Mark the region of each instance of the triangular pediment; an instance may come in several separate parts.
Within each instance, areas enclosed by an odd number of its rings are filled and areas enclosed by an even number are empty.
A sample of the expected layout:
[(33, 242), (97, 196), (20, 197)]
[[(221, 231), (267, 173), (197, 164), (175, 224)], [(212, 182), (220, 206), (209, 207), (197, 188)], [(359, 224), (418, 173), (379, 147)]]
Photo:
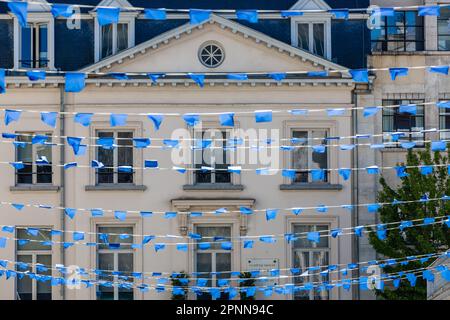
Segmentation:
[(51, 7), (47, 1), (45, 0), (28, 0), (23, 2), (28, 2), (28, 9), (27, 7), (28, 12), (32, 13), (35, 12), (46, 12), (50, 11)]
[(331, 8), (325, 1), (321, 0), (299, 0), (289, 9), (292, 10), (330, 10)]
[(125, 8), (129, 8), (134, 7), (126, 0), (103, 0), (96, 6), (99, 7), (116, 7)]
[[(286, 44), (254, 30), (243, 26), (237, 23), (213, 14), (210, 20), (200, 25), (194, 25), (187, 24), (160, 35), (155, 38), (103, 60), (82, 70), (84, 72), (217, 72), (269, 72), (318, 71), (332, 69), (346, 69), (325, 59)], [(203, 44), (211, 41), (217, 42), (224, 49), (225, 57), (222, 64), (215, 68), (204, 67), (199, 58), (199, 50)]]

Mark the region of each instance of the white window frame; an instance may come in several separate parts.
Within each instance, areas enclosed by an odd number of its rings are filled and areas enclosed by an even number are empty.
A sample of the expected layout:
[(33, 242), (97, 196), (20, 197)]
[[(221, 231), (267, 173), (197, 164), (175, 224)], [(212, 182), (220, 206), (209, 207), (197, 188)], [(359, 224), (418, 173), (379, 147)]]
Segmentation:
[[(30, 143), (32, 155), (32, 183), (30, 184), (22, 183), (18, 183), (17, 174), (17, 168), (15, 171), (15, 185), (53, 185), (55, 177), (53, 170), (54, 166), (53, 165), (55, 162), (52, 160), (54, 159), (53, 154), (53, 150), (51, 146), (49, 146), (52, 154), (51, 160), (52, 166), (51, 164), (52, 172), (51, 174), (52, 178), (52, 183), (38, 183), (37, 180), (37, 164), (36, 166), (37, 154), (36, 145)], [(43, 132), (29, 132), (21, 131), (15, 133), (20, 134), (25, 134), (33, 136), (40, 135), (48, 135), (49, 139), (48, 142), (52, 142), (52, 133), (47, 131)], [(15, 161), (23, 161), (18, 158), (18, 149), (15, 149)]]
[[(94, 46), (95, 54), (95, 63), (103, 59), (106, 59), (117, 54), (117, 24), (113, 25), (113, 54), (107, 57), (101, 58), (101, 45), (102, 41), (101, 32), (101, 27), (98, 22), (97, 13), (92, 13), (95, 17), (95, 21), (94, 36), (95, 42)], [(137, 12), (120, 12), (119, 24), (128, 24), (128, 45), (127, 49), (133, 47), (135, 44), (135, 19), (138, 14)]]
[[(331, 258), (331, 237), (328, 237), (328, 247), (317, 247), (317, 243), (312, 242), (312, 248), (295, 248), (293, 243), (291, 252), (292, 256), (292, 267), (299, 267), (294, 265), (294, 255), (297, 251), (302, 253), (307, 252), (309, 256), (309, 261), (311, 262), (314, 252), (326, 252), (328, 255), (328, 264), (330, 264)], [(294, 232), (296, 226), (313, 226), (312, 232), (317, 231), (317, 226), (326, 226), (330, 230), (330, 223), (322, 223), (319, 222), (315, 223), (292, 223), (292, 231)], [(315, 289), (309, 290), (309, 300), (314, 300), (314, 293)], [(328, 291), (326, 293), (326, 299), (322, 300), (330, 300), (330, 295)], [(304, 282), (310, 282), (310, 276), (308, 276), (308, 280)], [(310, 265), (307, 267), (316, 267)], [(296, 296), (293, 294), (293, 298)], [(304, 236), (299, 237), (305, 237)]]
[[(235, 127), (226, 127), (220, 126), (219, 122), (211, 121), (202, 121), (201, 127), (197, 128), (195, 127), (190, 130), (191, 136), (197, 139), (197, 135), (202, 131), (214, 129), (220, 131), (224, 130), (227, 131), (227, 139), (234, 138), (234, 137), (238, 138), (236, 133), (239, 133), (239, 123), (235, 121)], [(228, 166), (233, 166), (237, 157), (239, 150), (235, 151), (226, 151)], [(233, 173), (230, 173), (231, 176), (230, 183), (223, 183), (226, 185), (239, 185), (241, 182), (240, 177), (241, 175)], [(188, 180), (186, 184), (193, 185), (197, 185), (194, 169), (191, 174), (187, 175)], [(192, 163), (191, 167), (192, 169), (196, 168), (195, 161), (195, 154), (196, 150), (192, 150), (191, 159)], [(223, 184), (221, 183), (210, 182), (212, 183), (201, 183), (198, 185), (208, 185)], [(193, 140), (190, 146), (195, 146), (196, 142), (197, 141)], [(215, 173), (212, 170), (211, 174)], [(226, 142), (224, 141), (224, 147)]]
[[(316, 145), (312, 139), (311, 141), (311, 133), (314, 131), (327, 131), (327, 137), (330, 137), (330, 128), (303, 128), (291, 127), (290, 130), (290, 137), (292, 140), (294, 131), (307, 132), (308, 134), (306, 145)], [(311, 147), (307, 147), (308, 156), (307, 168), (305, 169), (308, 173), (307, 182), (304, 183), (314, 183), (310, 180), (311, 178), (308, 170), (314, 169), (311, 167), (313, 155), (313, 151)], [(326, 171), (327, 177), (327, 181), (324, 181), (324, 183), (329, 183), (330, 177), (330, 171), (327, 170), (330, 166), (330, 154), (331, 148), (327, 147), (326, 148), (327, 164)], [(289, 168), (297, 170), (298, 169), (293, 168), (293, 159), (294, 161), (293, 151), (291, 151), (290, 155), (290, 161)], [(291, 182), (294, 184), (299, 183), (303, 182), (295, 182)], [(292, 147), (296, 145), (291, 143)]]
[[(338, 131), (338, 123), (334, 120), (325, 120), (318, 118), (311, 118), (302, 121), (290, 120), (285, 120), (283, 123), (283, 136), (289, 145), (293, 130), (305, 131), (310, 130), (326, 130), (329, 137), (341, 136), (345, 134)], [(337, 148), (327, 148), (328, 162), (328, 168), (345, 167), (339, 163), (339, 153), (335, 149)], [(327, 171), (329, 181), (321, 183), (330, 184), (338, 184), (341, 178), (336, 170)], [(286, 152), (283, 156), (283, 168), (292, 168), (292, 151), (290, 152)], [(292, 179), (284, 177), (283, 182), (285, 184), (292, 184)]]
[[(48, 25), (47, 30), (48, 61), (47, 68), (29, 68), (32, 69), (36, 69), (55, 70), (54, 62), (54, 44), (55, 40), (54, 31), (54, 19), (50, 12), (32, 12), (28, 13), (27, 22), (30, 24), (44, 23)], [(24, 69), (20, 66), (21, 52), (21, 27), (16, 17), (14, 17), (14, 69)]]
[[(128, 121), (126, 126), (122, 126), (117, 129), (111, 127), (109, 121), (96, 121), (91, 124), (90, 129), (90, 137), (97, 137), (97, 131), (120, 131), (124, 132), (129, 131), (133, 132), (133, 138), (142, 137), (143, 131), (143, 123), (136, 121)], [(134, 168), (143, 166), (143, 149), (133, 148), (133, 166)], [(143, 170), (135, 170), (132, 184), (120, 184), (123, 185), (143, 185)], [(89, 177), (89, 184), (94, 186), (98, 185), (97, 182), (97, 177), (96, 170), (91, 170)], [(97, 160), (97, 147), (93, 148), (88, 148), (89, 155), (91, 160)], [(100, 184), (103, 185), (114, 185), (112, 184)]]
[[(132, 137), (131, 139), (135, 138), (135, 130), (131, 129), (97, 129), (95, 132), (95, 136), (98, 137), (100, 132), (112, 132), (114, 141), (118, 144), (118, 133), (125, 133), (132, 132)], [(113, 166), (115, 167), (113, 170), (113, 184), (118, 184), (118, 174), (117, 169), (118, 165), (118, 161), (119, 155), (118, 157), (119, 148), (117, 147), (112, 150), (113, 154)], [(134, 169), (135, 157), (135, 148), (130, 146), (132, 150), (133, 156), (133, 163), (132, 165)], [(97, 146), (95, 150), (96, 159), (98, 160), (98, 150), (102, 147)], [(108, 183), (98, 183), (97, 178), (98, 176), (96, 171), (96, 185), (104, 185)], [(135, 176), (136, 172), (133, 172), (133, 182), (130, 184), (135, 184)], [(128, 183), (119, 183), (126, 185)]]
[[(193, 258), (195, 272), (197, 272), (197, 253), (211, 253), (211, 273), (217, 272), (216, 267), (216, 253), (226, 253), (230, 255), (230, 263), (232, 270), (234, 265), (233, 256), (233, 250), (216, 249), (198, 250), (197, 246), (200, 242), (196, 240), (194, 243), (195, 248), (194, 250), (194, 260)], [(197, 230), (198, 227), (228, 227), (230, 230), (230, 234), (231, 240), (233, 237), (233, 223), (195, 223), (193, 226), (195, 233), (198, 233)], [(211, 276), (211, 287), (216, 287), (216, 281), (218, 280), (217, 275), (213, 274)], [(212, 242), (211, 239), (207, 241)]]
[[(17, 247), (16, 254), (16, 261), (20, 261), (19, 256), (31, 256), (30, 272), (37, 273), (36, 267), (37, 261), (37, 255), (49, 255), (52, 262), (53, 260), (53, 251), (51, 246), (48, 250), (22, 250)], [(31, 279), (32, 289), (32, 300), (37, 300), (37, 280)], [(18, 278), (16, 278), (15, 285), (15, 300), (19, 300), (18, 297)], [(50, 288), (51, 290), (52, 299), (55, 298), (52, 285)], [(40, 229), (45, 228), (51, 229), (51, 227), (38, 226), (40, 227), (35, 227)], [(49, 268), (50, 273), (52, 273), (50, 267)]]
[[(135, 250), (131, 247), (127, 249), (120, 248), (118, 249), (97, 249), (95, 253), (96, 263), (95, 261), (96, 268), (99, 268), (99, 254), (103, 253), (106, 254), (113, 254), (114, 260), (114, 266), (113, 271), (120, 271), (118, 265), (118, 254), (123, 253), (131, 253), (133, 258), (133, 268), (132, 273), (136, 267), (136, 257)], [(125, 227), (132, 228), (132, 232), (134, 235), (136, 226), (132, 224), (116, 224), (100, 223), (96, 225), (96, 236), (97, 236), (99, 228), (104, 227)], [(119, 289), (117, 285), (113, 285), (114, 300), (118, 300), (119, 296)], [(118, 283), (119, 279), (117, 275), (113, 275), (113, 282)], [(132, 288), (133, 292), (133, 298), (135, 301), (136, 295), (136, 290)], [(127, 282), (136, 282), (133, 280), (127, 280)], [(97, 243), (97, 237), (95, 241)], [(132, 244), (130, 242), (130, 247)]]
[(296, 17), (291, 18), (291, 45), (298, 48), (298, 24), (309, 24), (309, 38), (310, 50), (307, 51), (313, 54), (313, 52), (311, 49), (311, 45), (313, 45), (313, 24), (324, 24), (324, 54), (323, 58), (330, 60), (331, 58), (331, 19), (332, 15), (328, 13), (306, 13), (302, 16)]

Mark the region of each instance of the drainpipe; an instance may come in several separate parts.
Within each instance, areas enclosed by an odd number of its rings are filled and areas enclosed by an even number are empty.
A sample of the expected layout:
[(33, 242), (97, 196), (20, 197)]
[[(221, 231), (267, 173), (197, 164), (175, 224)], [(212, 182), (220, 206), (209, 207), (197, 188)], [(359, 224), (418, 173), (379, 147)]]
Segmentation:
[[(359, 214), (359, 205), (354, 205), (359, 203), (359, 170), (355, 170), (355, 174), (352, 174), (352, 204), (354, 204), (353, 219), (352, 223), (352, 227), (358, 226)], [(352, 93), (352, 103), (354, 104), (354, 108), (352, 110), (352, 120), (351, 135), (354, 136), (358, 133), (358, 111), (356, 108), (358, 107), (357, 90), (356, 85)], [(352, 238), (352, 247), (354, 248), (352, 251), (352, 259), (355, 263), (359, 261), (359, 240), (353, 233)], [(357, 147), (353, 149), (352, 160), (352, 168), (358, 167), (359, 152), (359, 148)], [(353, 295), (354, 300), (360, 298), (359, 293), (359, 286), (354, 286)], [(356, 273), (357, 273), (356, 277), (360, 276), (359, 270), (357, 267)]]
[[(65, 136), (65, 113), (64, 115), (65, 107), (65, 94), (64, 87), (62, 84), (60, 87), (60, 112), (59, 116), (60, 124), (60, 137)], [(64, 208), (66, 207), (65, 176), (65, 171), (63, 165), (60, 168), (60, 207)], [(62, 233), (62, 242), (66, 242), (66, 232), (65, 234), (66, 226), (66, 222), (64, 210), (61, 210), (60, 217), (60, 222)], [(60, 163), (63, 164), (65, 163), (65, 143), (63, 142), (60, 147)], [(63, 245), (61, 245), (61, 264), (65, 266), (65, 251)], [(62, 300), (65, 300), (65, 288), (64, 284), (61, 288), (61, 296)], [(64, 138), (60, 138), (61, 141)]]

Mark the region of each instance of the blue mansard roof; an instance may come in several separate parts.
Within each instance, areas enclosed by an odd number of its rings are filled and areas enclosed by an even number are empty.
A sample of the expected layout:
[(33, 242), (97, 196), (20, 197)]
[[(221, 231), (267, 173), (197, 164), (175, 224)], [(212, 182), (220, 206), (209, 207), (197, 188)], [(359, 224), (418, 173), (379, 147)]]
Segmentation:
[[(68, 30), (64, 19), (56, 19), (55, 24), (55, 67), (61, 70), (76, 70), (94, 63), (94, 19), (82, 19), (80, 30)], [(332, 62), (351, 68), (360, 68), (366, 66), (366, 56), (370, 51), (370, 34), (365, 21), (352, 19), (347, 21), (341, 20), (333, 20), (331, 30), (331, 40)], [(250, 9), (273, 10), (285, 10), (291, 8), (297, 0), (162, 0), (128, 0), (134, 7), (143, 7), (183, 9), (195, 8), (204, 9)], [(144, 19), (136, 19), (135, 26), (135, 44), (137, 45), (188, 22), (185, 18), (160, 21)], [(242, 21), (237, 22), (275, 39), (291, 45), (291, 28), (290, 19), (264, 18), (255, 24)], [(13, 68), (14, 33), (12, 20), (0, 19), (0, 68)], [(333, 8), (363, 8), (369, 5), (369, 0), (327, 0), (326, 3)], [(95, 5), (99, 4), (101, 0), (48, 0), (49, 3), (57, 3)], [(5, 3), (0, 3), (0, 14), (9, 11)]]

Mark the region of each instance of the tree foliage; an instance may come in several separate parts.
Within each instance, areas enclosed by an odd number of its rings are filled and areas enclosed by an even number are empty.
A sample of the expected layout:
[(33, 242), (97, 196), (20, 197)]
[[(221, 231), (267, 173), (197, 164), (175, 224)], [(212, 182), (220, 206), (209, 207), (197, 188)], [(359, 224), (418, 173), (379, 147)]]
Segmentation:
[[(445, 195), (450, 195), (450, 178), (447, 167), (449, 153), (432, 152), (428, 144), (425, 149), (416, 151), (408, 150), (406, 163), (398, 164), (406, 166), (407, 175), (401, 178), (398, 186), (389, 186), (383, 176), (379, 179), (382, 189), (377, 196), (377, 201), (381, 203), (391, 203), (396, 200), (403, 201), (416, 201), (425, 197), (429, 199), (441, 198)], [(388, 232), (385, 240), (380, 240), (375, 232), (369, 232), (369, 241), (378, 254), (383, 258), (400, 258), (408, 256), (414, 256), (445, 251), (449, 248), (450, 240), (450, 230), (443, 222), (419, 227), (409, 227), (400, 232), (399, 228), (388, 230), (399, 225), (387, 225)], [(448, 215), (450, 207), (450, 201), (440, 200), (432, 201), (415, 202), (393, 205), (382, 206), (379, 210), (380, 223), (386, 223), (418, 219), (429, 217), (438, 217)], [(426, 281), (418, 276), (415, 287), (411, 287), (407, 279), (403, 279), (397, 289), (386, 286), (383, 291), (377, 290), (377, 296), (382, 299), (410, 300), (417, 299), (426, 299)], [(398, 264), (391, 266), (387, 266), (383, 268), (384, 273), (388, 273), (411, 270), (425, 267), (432, 263), (432, 258), (424, 263), (413, 261), (404, 266)], [(408, 166), (422, 166), (425, 165), (436, 165), (432, 173), (427, 175), (422, 174), (420, 168), (408, 168)]]

